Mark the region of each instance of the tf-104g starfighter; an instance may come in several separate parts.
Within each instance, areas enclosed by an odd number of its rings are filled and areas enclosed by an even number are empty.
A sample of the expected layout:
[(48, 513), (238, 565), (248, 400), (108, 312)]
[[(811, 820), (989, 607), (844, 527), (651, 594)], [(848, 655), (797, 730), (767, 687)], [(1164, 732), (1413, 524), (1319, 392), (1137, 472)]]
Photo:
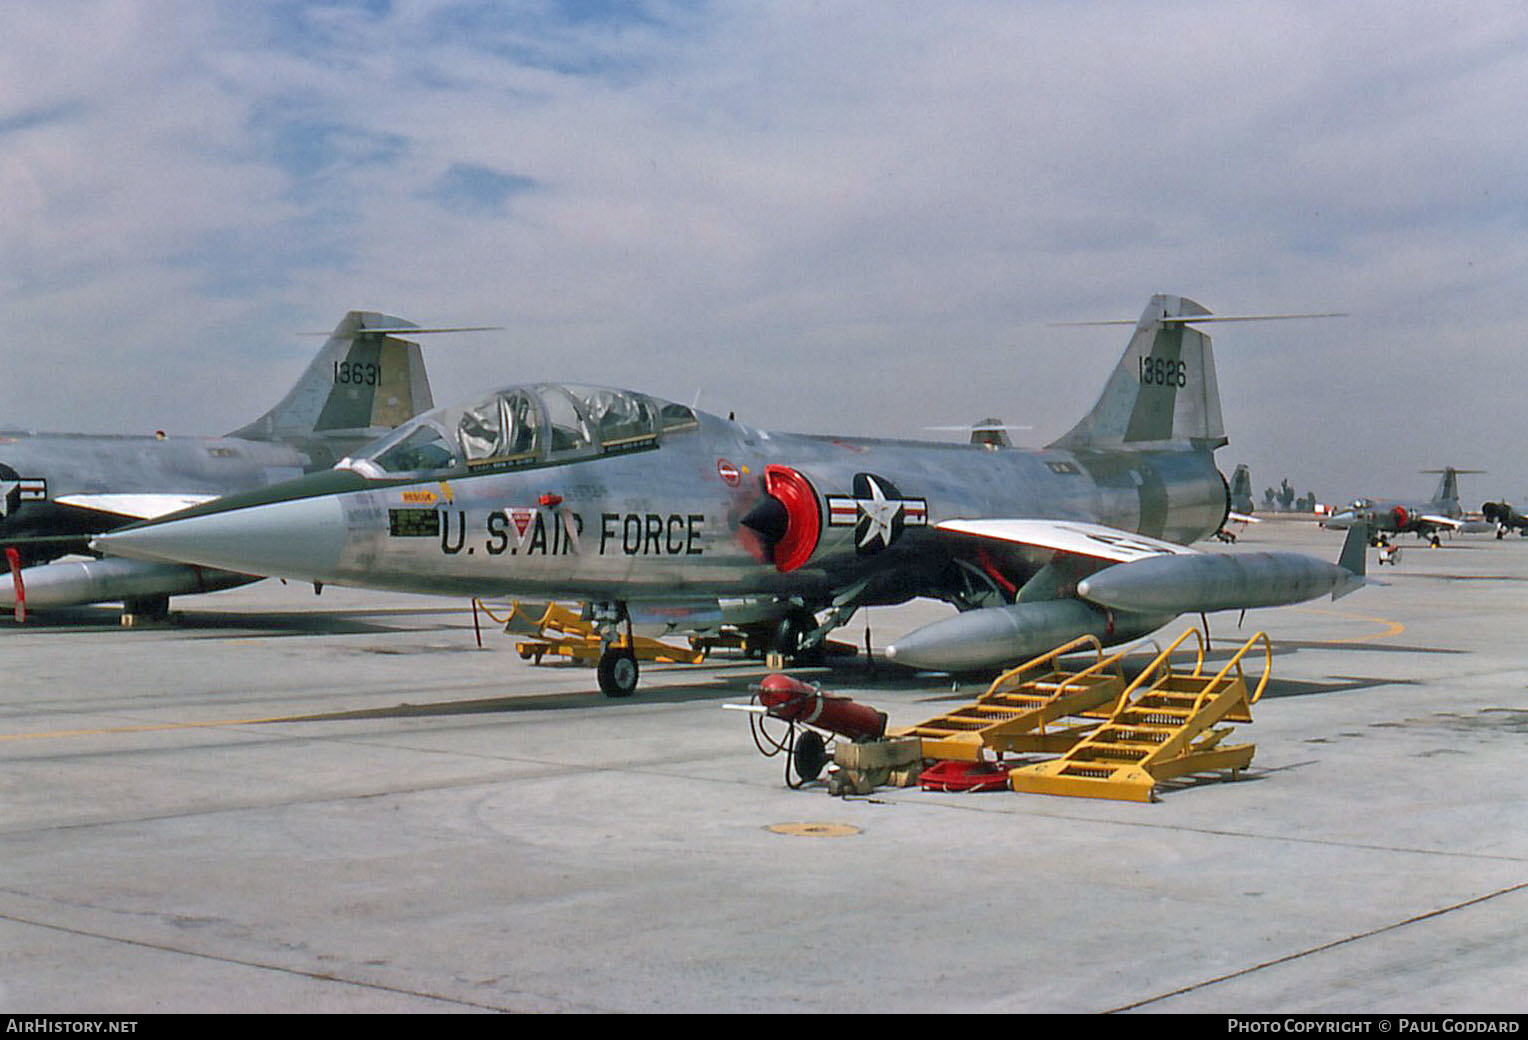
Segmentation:
[(612, 696), (630, 694), (638, 681), (636, 659), (619, 638), (623, 630), (703, 631), (725, 625), (773, 633), (775, 647), (807, 655), (859, 608), (933, 596), (957, 607), (959, 614), (908, 634), (886, 650), (895, 662), (945, 671), (977, 669), (1024, 658), (1085, 632), (1115, 644), (1151, 632), (1181, 613), (1269, 606), (1346, 593), (1362, 583), (1363, 533), (1348, 539), (1341, 566), (1289, 552), (1206, 554), (1188, 546), (1220, 528), (1228, 512), (1228, 489), (1212, 454), (1225, 440), (1209, 336), (1190, 325), (1217, 319), (1189, 299), (1153, 296), (1095, 407), (1069, 433), (1042, 450), (966, 445), (772, 433), (627, 390), (552, 384), (512, 387), (421, 416), (325, 473), (209, 503), (96, 539), (104, 552), (148, 560), (170, 560), (300, 580), (474, 597), (526, 596), (583, 600), (602, 634), (601, 687)]

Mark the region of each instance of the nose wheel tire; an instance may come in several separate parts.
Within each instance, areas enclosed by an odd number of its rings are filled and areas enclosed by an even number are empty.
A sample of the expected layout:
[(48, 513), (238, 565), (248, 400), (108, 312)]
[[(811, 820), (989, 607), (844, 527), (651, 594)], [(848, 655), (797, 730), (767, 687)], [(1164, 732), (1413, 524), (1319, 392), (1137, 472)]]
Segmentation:
[(636, 690), (639, 676), (638, 662), (634, 652), (630, 648), (611, 647), (602, 654), (598, 663), (598, 676), (600, 688), (607, 696), (615, 698), (629, 697)]

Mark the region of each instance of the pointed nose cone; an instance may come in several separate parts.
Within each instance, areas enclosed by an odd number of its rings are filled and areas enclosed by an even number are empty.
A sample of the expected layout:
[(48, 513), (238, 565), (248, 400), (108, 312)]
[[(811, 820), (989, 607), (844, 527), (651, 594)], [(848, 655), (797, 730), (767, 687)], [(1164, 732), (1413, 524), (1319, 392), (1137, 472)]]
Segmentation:
[(305, 580), (326, 579), (337, 568), (346, 537), (343, 509), (337, 497), (321, 496), (222, 510), (199, 507), (187, 514), (98, 536), (91, 544), (107, 554), (147, 560), (193, 564), (257, 575)]
[(1330, 515), (1321, 522), (1321, 526), (1336, 529), (1344, 529), (1349, 527), (1359, 519), (1353, 510), (1344, 510)]

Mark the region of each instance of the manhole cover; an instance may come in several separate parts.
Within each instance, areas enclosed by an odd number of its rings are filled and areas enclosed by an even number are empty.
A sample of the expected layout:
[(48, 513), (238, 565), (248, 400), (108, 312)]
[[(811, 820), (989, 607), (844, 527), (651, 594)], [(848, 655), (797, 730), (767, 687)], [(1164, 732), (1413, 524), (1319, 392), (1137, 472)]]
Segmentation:
[(806, 822), (804, 823), (784, 823), (772, 825), (768, 828), (771, 832), (793, 836), (818, 837), (837, 837), (852, 836), (860, 833), (860, 829), (851, 825), (836, 823)]

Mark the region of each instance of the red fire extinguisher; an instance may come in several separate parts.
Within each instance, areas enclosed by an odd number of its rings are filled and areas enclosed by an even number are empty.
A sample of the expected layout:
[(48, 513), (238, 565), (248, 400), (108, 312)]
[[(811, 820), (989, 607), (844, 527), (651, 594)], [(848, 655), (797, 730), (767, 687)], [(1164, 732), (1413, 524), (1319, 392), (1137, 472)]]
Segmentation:
[(881, 738), (885, 732), (888, 717), (883, 713), (845, 697), (824, 693), (816, 687), (782, 674), (774, 674), (763, 679), (758, 688), (758, 700), (772, 717), (822, 729), (855, 741), (867, 741)]

